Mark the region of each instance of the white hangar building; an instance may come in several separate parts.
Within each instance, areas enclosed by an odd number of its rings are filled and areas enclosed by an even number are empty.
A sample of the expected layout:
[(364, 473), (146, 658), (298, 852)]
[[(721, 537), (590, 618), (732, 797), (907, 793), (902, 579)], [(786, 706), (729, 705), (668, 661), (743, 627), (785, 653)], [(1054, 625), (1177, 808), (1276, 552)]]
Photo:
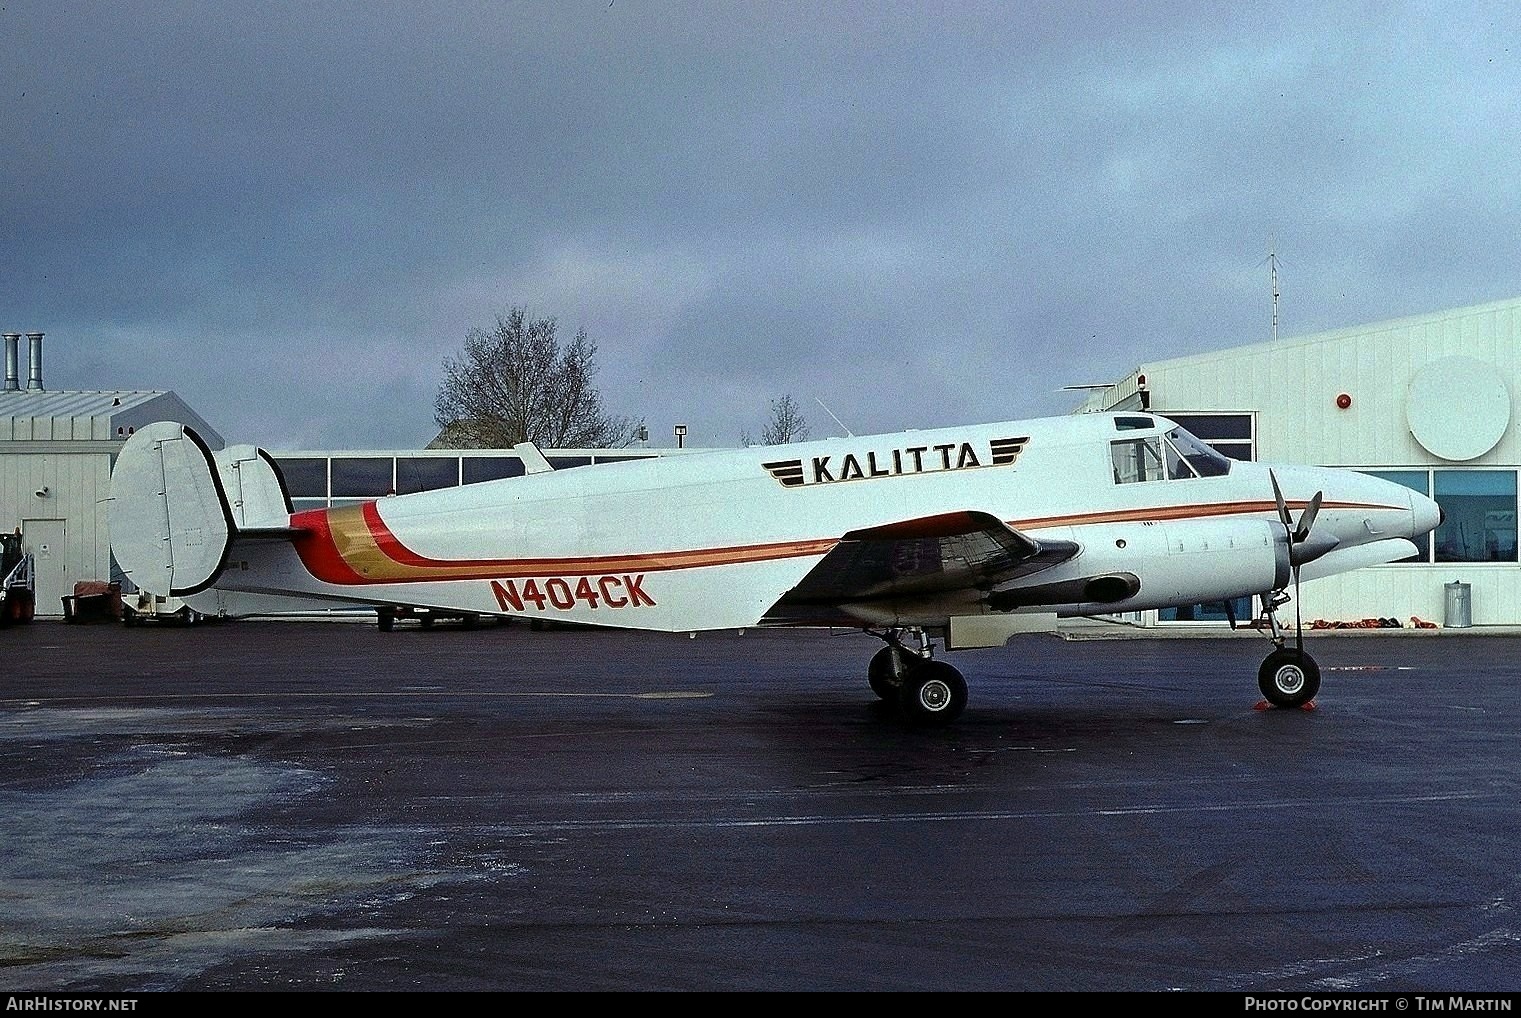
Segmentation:
[(42, 333), (25, 333), (28, 354), (25, 387), (22, 383), (21, 333), (4, 333), (5, 379), (0, 392), (0, 529), (22, 533), (22, 549), (35, 557), (36, 615), (57, 617), (63, 614), (63, 597), (73, 594), (75, 582), (112, 579), (112, 562), (105, 501), (109, 496), (110, 476), (117, 452), (136, 428), (163, 419), (194, 426), (215, 449), (223, 445), (220, 437), (172, 391), (49, 391), (42, 386)]
[[(1147, 410), (1169, 417), (1232, 458), (1351, 468), (1389, 478), (1433, 497), (1444, 510), (1445, 522), (1426, 540), (1417, 558), (1305, 583), (1300, 607), (1305, 624), (1393, 618), (1409, 629), (1413, 618), (1438, 623), (1521, 626), (1521, 564), (1518, 560), (1517, 507), (1521, 446), (1516, 400), (1521, 368), (1521, 298), (1144, 364), (1121, 381), (1093, 392), (1080, 411)], [(1223, 605), (1142, 614), (1134, 620), (1148, 626), (1225, 619)], [(1257, 608), (1242, 605), (1238, 617), (1251, 618)]]

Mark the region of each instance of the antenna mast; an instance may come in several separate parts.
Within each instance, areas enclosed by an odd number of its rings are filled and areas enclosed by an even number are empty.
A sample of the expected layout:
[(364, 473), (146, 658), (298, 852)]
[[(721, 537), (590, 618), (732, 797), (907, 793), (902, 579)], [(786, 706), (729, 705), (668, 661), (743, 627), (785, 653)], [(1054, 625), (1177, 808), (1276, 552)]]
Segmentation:
[(1272, 340), (1276, 342), (1278, 335), (1278, 304), (1279, 292), (1277, 262), (1274, 242), (1270, 247), (1270, 253), (1267, 260), (1270, 266), (1270, 271), (1272, 306)]

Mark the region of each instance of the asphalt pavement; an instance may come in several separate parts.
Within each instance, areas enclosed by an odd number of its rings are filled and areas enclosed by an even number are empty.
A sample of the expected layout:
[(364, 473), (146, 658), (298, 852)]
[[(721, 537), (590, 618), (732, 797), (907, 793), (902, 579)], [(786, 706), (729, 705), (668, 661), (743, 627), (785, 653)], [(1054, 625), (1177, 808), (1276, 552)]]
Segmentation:
[(306, 990), (547, 991), (1511, 991), (1521, 988), (1521, 638), (1443, 635), (1429, 639), (1312, 640), (1324, 677), (1315, 710), (1262, 710), (1255, 678), (1265, 639), (1070, 641), (1035, 635), (996, 649), (947, 655), (971, 683), (967, 713), (948, 729), (910, 729), (869, 691), (864, 670), (877, 642), (860, 634), (815, 631), (665, 636), (582, 630), (266, 622), (171, 627), (37, 622), (0, 631), (0, 988), (14, 992)]

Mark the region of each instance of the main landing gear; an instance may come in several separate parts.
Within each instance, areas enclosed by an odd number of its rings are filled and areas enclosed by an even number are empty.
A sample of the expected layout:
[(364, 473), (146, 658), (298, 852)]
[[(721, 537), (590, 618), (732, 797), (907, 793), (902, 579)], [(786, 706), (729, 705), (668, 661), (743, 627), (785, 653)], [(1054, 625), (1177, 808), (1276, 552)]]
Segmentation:
[[(947, 725), (961, 715), (967, 703), (967, 684), (961, 673), (950, 664), (932, 659), (933, 645), (925, 631), (917, 629), (893, 629), (874, 634), (888, 644), (874, 655), (868, 666), (868, 680), (873, 691), (886, 703), (897, 706), (909, 724), (926, 727)], [(912, 637), (917, 645), (913, 649), (902, 642), (905, 635)]]

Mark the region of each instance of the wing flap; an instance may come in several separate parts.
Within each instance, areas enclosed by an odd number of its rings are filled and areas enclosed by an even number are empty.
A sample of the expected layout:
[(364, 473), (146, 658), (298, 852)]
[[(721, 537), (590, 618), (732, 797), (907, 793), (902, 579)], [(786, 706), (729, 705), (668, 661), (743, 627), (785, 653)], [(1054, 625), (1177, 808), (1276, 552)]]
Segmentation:
[(994, 585), (1062, 563), (1077, 553), (1078, 545), (1063, 541), (1040, 541), (1012, 528), (991, 514), (970, 510), (900, 521), (850, 532), (777, 604), (782, 615), (790, 608), (841, 603), (858, 604), (875, 600), (964, 589), (988, 590)]

